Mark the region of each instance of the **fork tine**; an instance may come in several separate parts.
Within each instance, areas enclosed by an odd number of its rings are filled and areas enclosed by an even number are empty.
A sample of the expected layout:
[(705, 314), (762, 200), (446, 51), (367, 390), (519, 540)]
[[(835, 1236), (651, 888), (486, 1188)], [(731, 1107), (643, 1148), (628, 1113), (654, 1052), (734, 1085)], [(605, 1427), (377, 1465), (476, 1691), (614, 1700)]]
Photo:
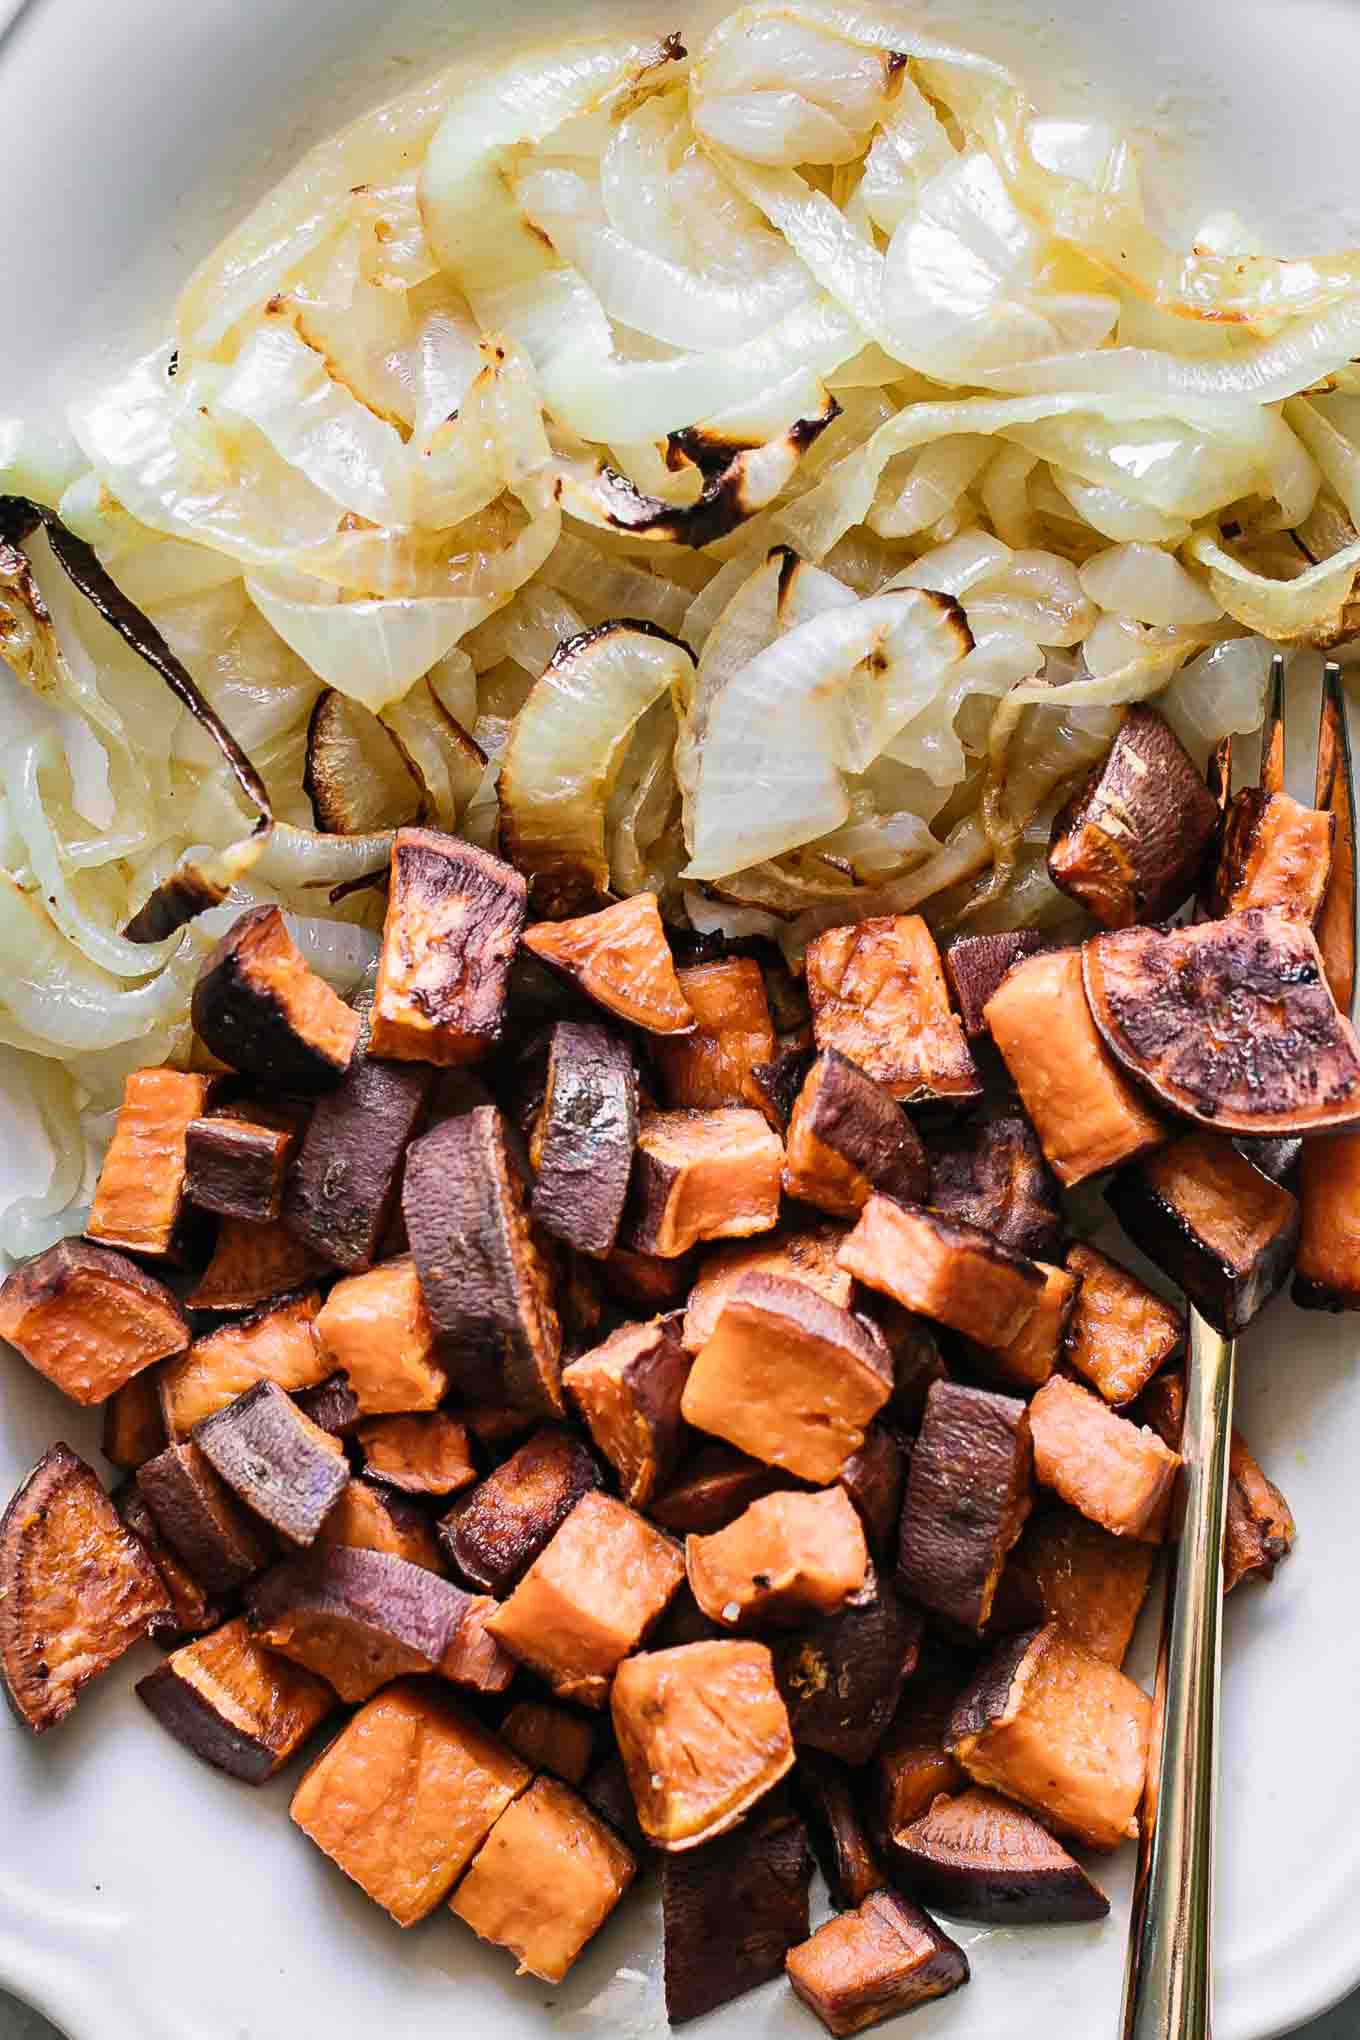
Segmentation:
[(1324, 667), (1318, 738), (1314, 806), (1332, 812), (1337, 819), (1331, 872), (1315, 932), (1322, 953), (1329, 985), (1342, 1012), (1351, 1013), (1356, 989), (1356, 783), (1340, 666), (1330, 660)]
[(1207, 788), (1222, 812), (1226, 810), (1230, 796), (1232, 774), (1233, 738), (1230, 732), (1223, 737), (1210, 755), (1205, 774)]
[(1271, 662), (1268, 702), (1262, 729), (1261, 766), (1259, 776), (1260, 787), (1266, 795), (1284, 791), (1285, 766), (1284, 677), (1285, 667), (1283, 654), (1276, 653)]

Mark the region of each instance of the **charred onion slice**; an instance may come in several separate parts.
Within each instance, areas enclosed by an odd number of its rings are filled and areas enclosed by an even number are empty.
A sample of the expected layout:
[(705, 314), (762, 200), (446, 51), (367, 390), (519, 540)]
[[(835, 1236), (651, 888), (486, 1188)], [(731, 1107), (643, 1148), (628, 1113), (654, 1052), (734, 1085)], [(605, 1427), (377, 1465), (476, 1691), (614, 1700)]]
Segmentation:
[(319, 830), (353, 836), (423, 820), (424, 802), (420, 780), (396, 737), (366, 707), (331, 688), (319, 695), (309, 721), (303, 784)]
[(1165, 1105), (1198, 1123), (1241, 1134), (1303, 1134), (1327, 1131), (1360, 1120), (1360, 1041), (1331, 998), (1315, 938), (1304, 925), (1273, 910), (1255, 909), (1225, 919), (1170, 930), (1136, 927), (1096, 937), (1083, 947), (1084, 982), (1091, 1012), (1108, 1048)]

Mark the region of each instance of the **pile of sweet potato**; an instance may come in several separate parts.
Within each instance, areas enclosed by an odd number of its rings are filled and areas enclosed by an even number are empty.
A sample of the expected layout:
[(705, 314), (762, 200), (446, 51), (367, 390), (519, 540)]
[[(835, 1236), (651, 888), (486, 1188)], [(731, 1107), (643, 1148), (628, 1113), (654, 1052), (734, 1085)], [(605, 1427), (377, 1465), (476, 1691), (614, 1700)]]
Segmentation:
[[(914, 915), (829, 929), (811, 944), (801, 985), (770, 954), (667, 932), (649, 895), (569, 920), (531, 922), (525, 879), (485, 851), (420, 828), (397, 832), (378, 981), (352, 1009), (306, 968), (275, 908), (247, 910), (205, 964), (195, 993), (196, 1067), (131, 1076), (86, 1231), (15, 1270), (0, 1291), (0, 1334), (77, 1404), (102, 1404), (115, 1492), (60, 1444), (21, 1486), (0, 1526), (0, 1674), (23, 1721), (43, 1732), (139, 1638), (174, 1646), (136, 1688), (161, 1725), (204, 1762), (258, 1784), (326, 1733), (291, 1802), (297, 1825), (403, 1927), (448, 1907), (536, 1977), (560, 1980), (653, 1851), (661, 1866), (669, 2016), (687, 2020), (784, 1971), (833, 2034), (850, 2033), (965, 1983), (967, 1958), (927, 1912), (1014, 1923), (1101, 1918), (1108, 1903), (1072, 1850), (1109, 1851), (1137, 1833), (1153, 1709), (1122, 1666), (1175, 1505), (1183, 1314), (1128, 1267), (1067, 1234), (1062, 1190), (1111, 1169), (1109, 1200), (1131, 1234), (1214, 1321), (1237, 1330), (1298, 1266), (1309, 1300), (1360, 1301), (1360, 1281), (1337, 1261), (1337, 1199), (1355, 1198), (1360, 1059), (1309, 926), (1327, 891), (1273, 898), (1258, 814), (1226, 832), (1240, 871), (1217, 919), (1170, 932), (1148, 924), (1184, 902), (1221, 822), (1186, 793), (1182, 830), (1103, 830), (1134, 745), (1181, 764), (1137, 709), (1106, 766), (1058, 824), (1053, 869), (1110, 931), (1063, 950), (1030, 933), (961, 938), (944, 955)], [(1294, 1535), (1288, 1509), (1239, 1438), (1234, 1443), (1228, 1579), (1268, 1578)], [(1317, 1133), (1294, 1191), (1263, 1173), (1245, 1136)], [(809, 1840), (825, 1870), (834, 1916), (809, 1932)]]

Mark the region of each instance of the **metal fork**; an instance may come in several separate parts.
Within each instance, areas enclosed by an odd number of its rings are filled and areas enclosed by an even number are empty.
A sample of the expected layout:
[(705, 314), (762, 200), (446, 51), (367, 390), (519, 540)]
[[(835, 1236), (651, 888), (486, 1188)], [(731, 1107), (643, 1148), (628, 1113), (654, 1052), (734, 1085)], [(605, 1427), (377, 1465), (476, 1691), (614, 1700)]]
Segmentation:
[[(1237, 1347), (1191, 1310), (1186, 1372), (1180, 1540), (1168, 1543), (1168, 1571), (1156, 1689), (1156, 1707), (1129, 1940), (1122, 2022), (1122, 2040), (1210, 2040), (1213, 2004), (1214, 1840), (1221, 1655), (1224, 1533)], [(1338, 817), (1332, 873), (1317, 930), (1333, 990), (1343, 1011), (1352, 1011), (1355, 982), (1355, 782), (1339, 665), (1324, 667), (1314, 802)], [(1268, 793), (1283, 790), (1285, 764), (1284, 659), (1277, 654), (1272, 665), (1269, 707), (1262, 735), (1261, 787)], [(1215, 762), (1223, 797), (1228, 793), (1230, 751)]]

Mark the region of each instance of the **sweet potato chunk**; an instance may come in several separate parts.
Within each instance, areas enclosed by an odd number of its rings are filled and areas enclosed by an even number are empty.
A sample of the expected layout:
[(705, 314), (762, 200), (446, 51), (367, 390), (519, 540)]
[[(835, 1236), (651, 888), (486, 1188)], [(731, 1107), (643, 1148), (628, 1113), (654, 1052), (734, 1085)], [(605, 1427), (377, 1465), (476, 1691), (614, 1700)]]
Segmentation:
[(1295, 1540), (1295, 1522), (1281, 1490), (1265, 1476), (1240, 1432), (1233, 1430), (1230, 1441), (1229, 1492), (1225, 1523), (1225, 1593), (1246, 1579), (1271, 1580), (1280, 1561), (1287, 1556)]
[(861, 1519), (869, 1549), (876, 1554), (884, 1553), (896, 1540), (905, 1484), (908, 1447), (901, 1434), (884, 1422), (874, 1422), (866, 1433), (864, 1445), (843, 1467), (840, 1481)]
[(920, 1206), (907, 1207), (877, 1195), (865, 1206), (857, 1224), (840, 1249), (840, 1264), (863, 1283), (893, 1298), (906, 1309), (946, 1325), (989, 1348), (1005, 1348), (1025, 1326), (1044, 1292), (1046, 1279), (1038, 1266), (974, 1227), (953, 1223)]
[(258, 1222), (270, 1222), (280, 1217), (285, 1177), (297, 1140), (291, 1129), (257, 1123), (234, 1116), (204, 1116), (191, 1122), (185, 1132), (186, 1193), (197, 1208)]
[(266, 1084), (308, 1093), (330, 1088), (341, 1079), (353, 1055), (359, 1032), (359, 1017), (304, 961), (288, 933), (281, 910), (271, 904), (246, 909), (202, 964), (190, 1003), (194, 1029), (206, 1047), (229, 1066)]
[(806, 977), (818, 1050), (837, 1049), (902, 1102), (957, 1104), (980, 1096), (980, 1080), (961, 1027), (950, 1006), (935, 940), (921, 916), (877, 917), (825, 931), (807, 947)]
[(223, 1618), (223, 1610), (166, 1542), (156, 1521), (134, 1481), (127, 1480), (110, 1495), (120, 1517), (144, 1547), (164, 1585), (171, 1604), (170, 1613), (153, 1617), (148, 1630), (157, 1643), (168, 1647), (217, 1627)]
[(406, 1255), (341, 1280), (334, 1286), (318, 1314), (316, 1336), (331, 1368), (345, 1374), (364, 1416), (435, 1409), (447, 1392), (449, 1380), (437, 1356), (434, 1328), (425, 1305), (413, 1258)]
[(174, 1256), (186, 1187), (186, 1137), (188, 1126), (204, 1112), (216, 1078), (162, 1068), (137, 1069), (128, 1076), (113, 1138), (105, 1157), (86, 1229), (89, 1238), (134, 1253), (162, 1258)]
[[(114, 1392), (104, 1406), (100, 1449), (107, 1460), (120, 1469), (134, 1470), (163, 1447), (166, 1442), (157, 1378), (151, 1371), (143, 1370)], [(3, 1294), (0, 1290), (0, 1309), (3, 1305)]]
[(500, 1724), (501, 1738), (536, 1771), (544, 1769), (573, 1786), (580, 1786), (590, 1768), (595, 1744), (595, 1723), (586, 1716), (550, 1703), (522, 1702), (511, 1708)]
[(474, 1484), (478, 1473), (471, 1455), (467, 1427), (463, 1422), (443, 1410), (421, 1414), (391, 1415), (369, 1419), (358, 1426), (356, 1436), (368, 1472), (375, 1478), (407, 1494), (449, 1497)]
[(1320, 913), (1330, 874), (1337, 817), (1326, 810), (1304, 807), (1284, 791), (1266, 792), (1260, 786), (1240, 789), (1228, 807), (1213, 891), (1213, 912), (1220, 917), (1237, 914), (1253, 907), (1272, 907), (1313, 927)]
[(906, 1684), (898, 1709), (874, 1756), (874, 1793), (878, 1836), (890, 1854), (893, 1835), (910, 1825), (939, 1795), (959, 1791), (966, 1782), (963, 1770), (946, 1746), (949, 1725), (960, 1690), (960, 1679), (936, 1664), (918, 1671)]
[(839, 1611), (779, 1640), (774, 1649), (776, 1683), (784, 1700), (795, 1745), (828, 1753), (851, 1765), (863, 1765), (873, 1756), (895, 1713), (904, 1684), (915, 1669), (921, 1641), (922, 1619), (886, 1580), (880, 1580), (871, 1569), (862, 1588)]
[(1039, 931), (1031, 929), (964, 937), (953, 942), (944, 952), (943, 965), (946, 981), (969, 1042), (985, 1039), (990, 1032), (985, 1016), (986, 1005), (1012, 967), (1021, 960), (1053, 946)]
[(1046, 1282), (1034, 1312), (1018, 1334), (1002, 1348), (971, 1350), (986, 1374), (1028, 1392), (1042, 1386), (1050, 1377), (1063, 1354), (1064, 1344), (1079, 1290), (1079, 1278), (1068, 1270), (1037, 1262)]
[(263, 1529), (240, 1505), (195, 1442), (172, 1444), (138, 1470), (137, 1487), (166, 1542), (206, 1589), (218, 1595), (232, 1594), (269, 1563), (272, 1547)]
[(680, 1398), (693, 1361), (678, 1337), (679, 1318), (621, 1327), (599, 1346), (564, 1369), (563, 1386), (569, 1403), (584, 1421), (598, 1450), (616, 1471), (624, 1501), (642, 1510), (676, 1470), (685, 1442)]
[(1183, 1315), (1119, 1264), (1090, 1246), (1077, 1244), (1068, 1251), (1066, 1269), (1079, 1278), (1080, 1287), (1066, 1337), (1066, 1359), (1113, 1407), (1133, 1401), (1150, 1379), (1180, 1347), (1184, 1334)]
[(668, 2019), (672, 2026), (702, 2015), (781, 1974), (786, 1953), (808, 1934), (810, 1862), (804, 1825), (787, 1810), (758, 1813), (733, 1832), (688, 1852), (664, 1856), (661, 1866), (665, 1993)]
[(969, 1981), (968, 1957), (925, 1913), (896, 1891), (875, 1891), (855, 1911), (842, 1913), (825, 1922), (809, 1940), (790, 1951), (785, 1965), (794, 1990), (833, 2036), (851, 2035), (953, 1992)]
[(440, 1353), (454, 1382), (466, 1395), (548, 1415), (563, 1414), (560, 1380), (561, 1325), (552, 1300), (550, 1271), (529, 1227), (524, 1183), (508, 1146), (506, 1123), (494, 1106), (481, 1106), (439, 1124), (409, 1149), (403, 1189), (403, 1210), (422, 1293), (439, 1341)]
[(537, 1119), (530, 1153), (536, 1176), (531, 1206), (535, 1220), (546, 1230), (580, 1252), (603, 1257), (614, 1249), (627, 1197), (638, 1130), (638, 1078), (629, 1046), (602, 1026), (562, 1020), (553, 1030), (549, 1047), (543, 1101)]
[(815, 1493), (784, 1490), (756, 1501), (728, 1527), (710, 1536), (689, 1536), (686, 1545), (686, 1569), (691, 1589), (702, 1612), (729, 1631), (769, 1624), (789, 1625), (814, 1614), (833, 1614), (863, 1586), (868, 1566), (868, 1552), (860, 1520), (844, 1489), (837, 1486)]
[(1326, 1139), (1304, 1143), (1299, 1165), (1298, 1192), (1301, 1222), (1292, 1292), (1293, 1301), (1302, 1308), (1340, 1311), (1360, 1309), (1360, 1132), (1345, 1132)]
[(314, 1291), (292, 1297), (195, 1340), (186, 1354), (166, 1364), (160, 1376), (161, 1401), (168, 1435), (173, 1439), (186, 1437), (200, 1420), (225, 1406), (260, 1379), (270, 1379), (287, 1391), (317, 1386), (332, 1372), (332, 1364), (321, 1350), (315, 1332), (320, 1299)]
[(443, 1900), (511, 1802), (531, 1782), (529, 1770), (515, 1755), (428, 1680), (395, 1683), (362, 1708), (307, 1773), (291, 1801), (291, 1817), (318, 1847), (401, 1926), (411, 1926)]
[(799, 1091), (787, 1129), (783, 1180), (784, 1192), (835, 1216), (853, 1219), (875, 1191), (908, 1201), (924, 1199), (928, 1181), (928, 1160), (918, 1134), (899, 1105), (884, 1088), (833, 1048), (817, 1058)]
[(851, 1276), (838, 1264), (837, 1255), (846, 1231), (840, 1226), (820, 1224), (802, 1230), (715, 1247), (704, 1256), (698, 1277), (689, 1293), (685, 1311), (683, 1342), (691, 1352), (698, 1352), (711, 1336), (728, 1296), (745, 1274), (762, 1273), (803, 1281), (839, 1307), (849, 1308), (855, 1288)]
[(1058, 1259), (1064, 1221), (1058, 1184), (1045, 1161), (1033, 1129), (1023, 1115), (1012, 1113), (985, 1119), (931, 1148), (928, 1194), (910, 1201), (923, 1202), (945, 1217), (987, 1232), (1013, 1251), (1041, 1261)]
[(1112, 1411), (1095, 1395), (1067, 1377), (1054, 1376), (1029, 1405), (1037, 1478), (1070, 1505), (1115, 1534), (1158, 1543), (1163, 1536), (1168, 1499), (1180, 1460), (1159, 1438)]
[(1119, 1537), (1061, 1503), (1034, 1512), (1012, 1557), (1012, 1568), (1034, 1592), (1046, 1621), (1057, 1623), (1065, 1635), (1108, 1663), (1122, 1667), (1149, 1586), (1156, 1555), (1153, 1546), (1125, 1537)]
[(432, 1523), (416, 1503), (376, 1482), (362, 1477), (350, 1479), (319, 1530), (317, 1544), (372, 1550), (395, 1556), (435, 1572), (443, 1571)]
[(618, 1669), (610, 1702), (614, 1727), (642, 1830), (655, 1845), (667, 1851), (685, 1851), (726, 1832), (794, 1766), (794, 1751), (786, 1710), (775, 1683), (770, 1652), (762, 1643), (725, 1639), (630, 1656)]
[(695, 1026), (695, 1016), (681, 990), (654, 893), (643, 893), (626, 898), (600, 911), (569, 920), (538, 922), (525, 929), (523, 947), (570, 979), (599, 1006), (628, 1023), (660, 1036), (683, 1033)]
[(783, 1148), (758, 1112), (742, 1108), (723, 1108), (708, 1112), (651, 1112), (642, 1114), (623, 1233), (626, 1245), (667, 1258), (681, 1255), (703, 1240), (740, 1238), (771, 1230), (778, 1221)]
[[(1179, 1285), (1211, 1324), (1230, 1337), (1246, 1327), (1287, 1279), (1300, 1229), (1299, 1204), (1292, 1194), (1254, 1168), (1224, 1135), (1191, 1133), (1120, 1171), (1106, 1191), (1106, 1199), (1128, 1236)], [(1308, 1152), (1334, 1145), (1329, 1141), (1306, 1143)]]
[(730, 957), (693, 966), (677, 973), (682, 996), (697, 1022), (691, 1031), (658, 1038), (652, 1051), (666, 1104), (673, 1109), (709, 1110), (726, 1106), (752, 1107), (768, 1116), (768, 1100), (754, 1076), (755, 1069), (774, 1061), (777, 1044), (760, 964), (750, 957)]
[(85, 1686), (172, 1613), (168, 1593), (147, 1552), (119, 1516), (91, 1469), (62, 1443), (53, 1445), (15, 1493), (0, 1521), (0, 1682), (20, 1719), (36, 1733), (43, 1733), (69, 1716)]
[(839, 1910), (854, 1910), (872, 1891), (883, 1888), (887, 1879), (877, 1859), (862, 1820), (852, 1771), (835, 1759), (818, 1751), (800, 1751), (795, 1777), (795, 1792), (807, 1819), (812, 1847), (827, 1884), (832, 1905)]
[(1017, 1926), (1099, 1920), (1109, 1915), (1109, 1902), (1087, 1874), (1030, 1814), (997, 1794), (974, 1787), (953, 1798), (942, 1797), (894, 1838), (894, 1872), (916, 1897), (952, 1915), (989, 1924)]
[(1167, 1129), (1107, 1052), (1085, 1001), (1080, 951), (1066, 950), (1036, 955), (1019, 963), (1006, 977), (985, 1008), (988, 1025), (1052, 1169), (1067, 1189), (1165, 1140)]
[(1219, 819), (1217, 803), (1166, 720), (1153, 707), (1140, 703), (1128, 708), (1109, 753), (1053, 821), (1048, 860), (1049, 875), (1060, 889), (1074, 897), (1105, 927), (1115, 928), (1167, 919), (1192, 893)]
[(636, 1872), (634, 1858), (576, 1794), (556, 1780), (540, 1775), (503, 1813), (451, 1898), (449, 1908), (484, 1940), (503, 1947), (517, 1958), (518, 1972), (558, 1983), (621, 1899)]
[(360, 1413), (357, 1399), (350, 1389), (343, 1373), (336, 1372), (315, 1387), (294, 1392), (294, 1399), (305, 1415), (330, 1436), (344, 1440), (352, 1435), (359, 1421)]
[(189, 1342), (188, 1322), (172, 1291), (124, 1256), (77, 1239), (65, 1239), (15, 1268), (0, 1287), (0, 1334), (40, 1373), (74, 1401), (88, 1406), (105, 1400), (163, 1358), (183, 1352)]
[(930, 1390), (921, 1431), (912, 1450), (901, 1526), (899, 1572), (905, 1590), (918, 1604), (978, 1632), (988, 1620), (1006, 1556), (1018, 1538), (1031, 1508), (1033, 1452), (1026, 1406), (1016, 1399), (941, 1381)]
[(731, 1524), (753, 1501), (785, 1485), (788, 1476), (723, 1444), (704, 1445), (687, 1463), (679, 1479), (652, 1502), (647, 1513), (669, 1530), (681, 1534), (710, 1534)]
[(600, 1472), (587, 1448), (567, 1430), (548, 1427), (541, 1429), (488, 1476), (457, 1501), (441, 1519), (437, 1530), (442, 1548), (457, 1572), (473, 1585), (501, 1598), (510, 1592), (585, 1494), (600, 1486)]
[(194, 1440), (212, 1467), (253, 1514), (295, 1546), (311, 1545), (350, 1479), (340, 1442), (319, 1430), (274, 1381), (263, 1380), (195, 1427)]
[(630, 1304), (650, 1312), (663, 1311), (683, 1306), (693, 1278), (695, 1255), (667, 1258), (627, 1248), (616, 1246), (600, 1265), (600, 1273), (607, 1289)]
[(221, 1221), (211, 1261), (186, 1300), (190, 1308), (226, 1314), (249, 1312), (312, 1283), (331, 1265), (280, 1225), (226, 1218)]
[(467, 1064), (484, 1054), (499, 1037), (510, 967), (527, 914), (526, 881), (509, 865), (476, 846), (437, 831), (407, 827), (398, 830), (393, 842), (388, 906), (372, 1015), (372, 1052), (378, 1057), (448, 1066)]
[(660, 1616), (684, 1577), (684, 1561), (672, 1542), (621, 1503), (595, 1492), (583, 1496), (487, 1625), (496, 1640), (545, 1679), (560, 1698), (603, 1707), (615, 1669)]
[(1011, 1639), (994, 1655), (956, 1706), (949, 1733), (950, 1748), (975, 1782), (1001, 1792), (1036, 1811), (1049, 1826), (1096, 1849), (1112, 1849), (1137, 1834), (1137, 1813), (1143, 1793), (1152, 1716), (1150, 1697), (1120, 1671), (1064, 1637), (1054, 1624)]
[(238, 1618), (175, 1651), (162, 1665), (138, 1682), (136, 1693), (162, 1726), (196, 1756), (226, 1774), (250, 1784), (261, 1784), (275, 1774), (291, 1759), (336, 1706), (333, 1693), (323, 1681), (258, 1644), (249, 1634), (244, 1619)]
[(746, 1275), (729, 1294), (714, 1331), (695, 1360), (682, 1396), (682, 1413), (690, 1424), (798, 1477), (823, 1485), (837, 1479), (848, 1459), (863, 1446), (866, 1425), (892, 1394), (891, 1368), (885, 1344), (871, 1326), (828, 1301), (804, 1283), (769, 1275)]

